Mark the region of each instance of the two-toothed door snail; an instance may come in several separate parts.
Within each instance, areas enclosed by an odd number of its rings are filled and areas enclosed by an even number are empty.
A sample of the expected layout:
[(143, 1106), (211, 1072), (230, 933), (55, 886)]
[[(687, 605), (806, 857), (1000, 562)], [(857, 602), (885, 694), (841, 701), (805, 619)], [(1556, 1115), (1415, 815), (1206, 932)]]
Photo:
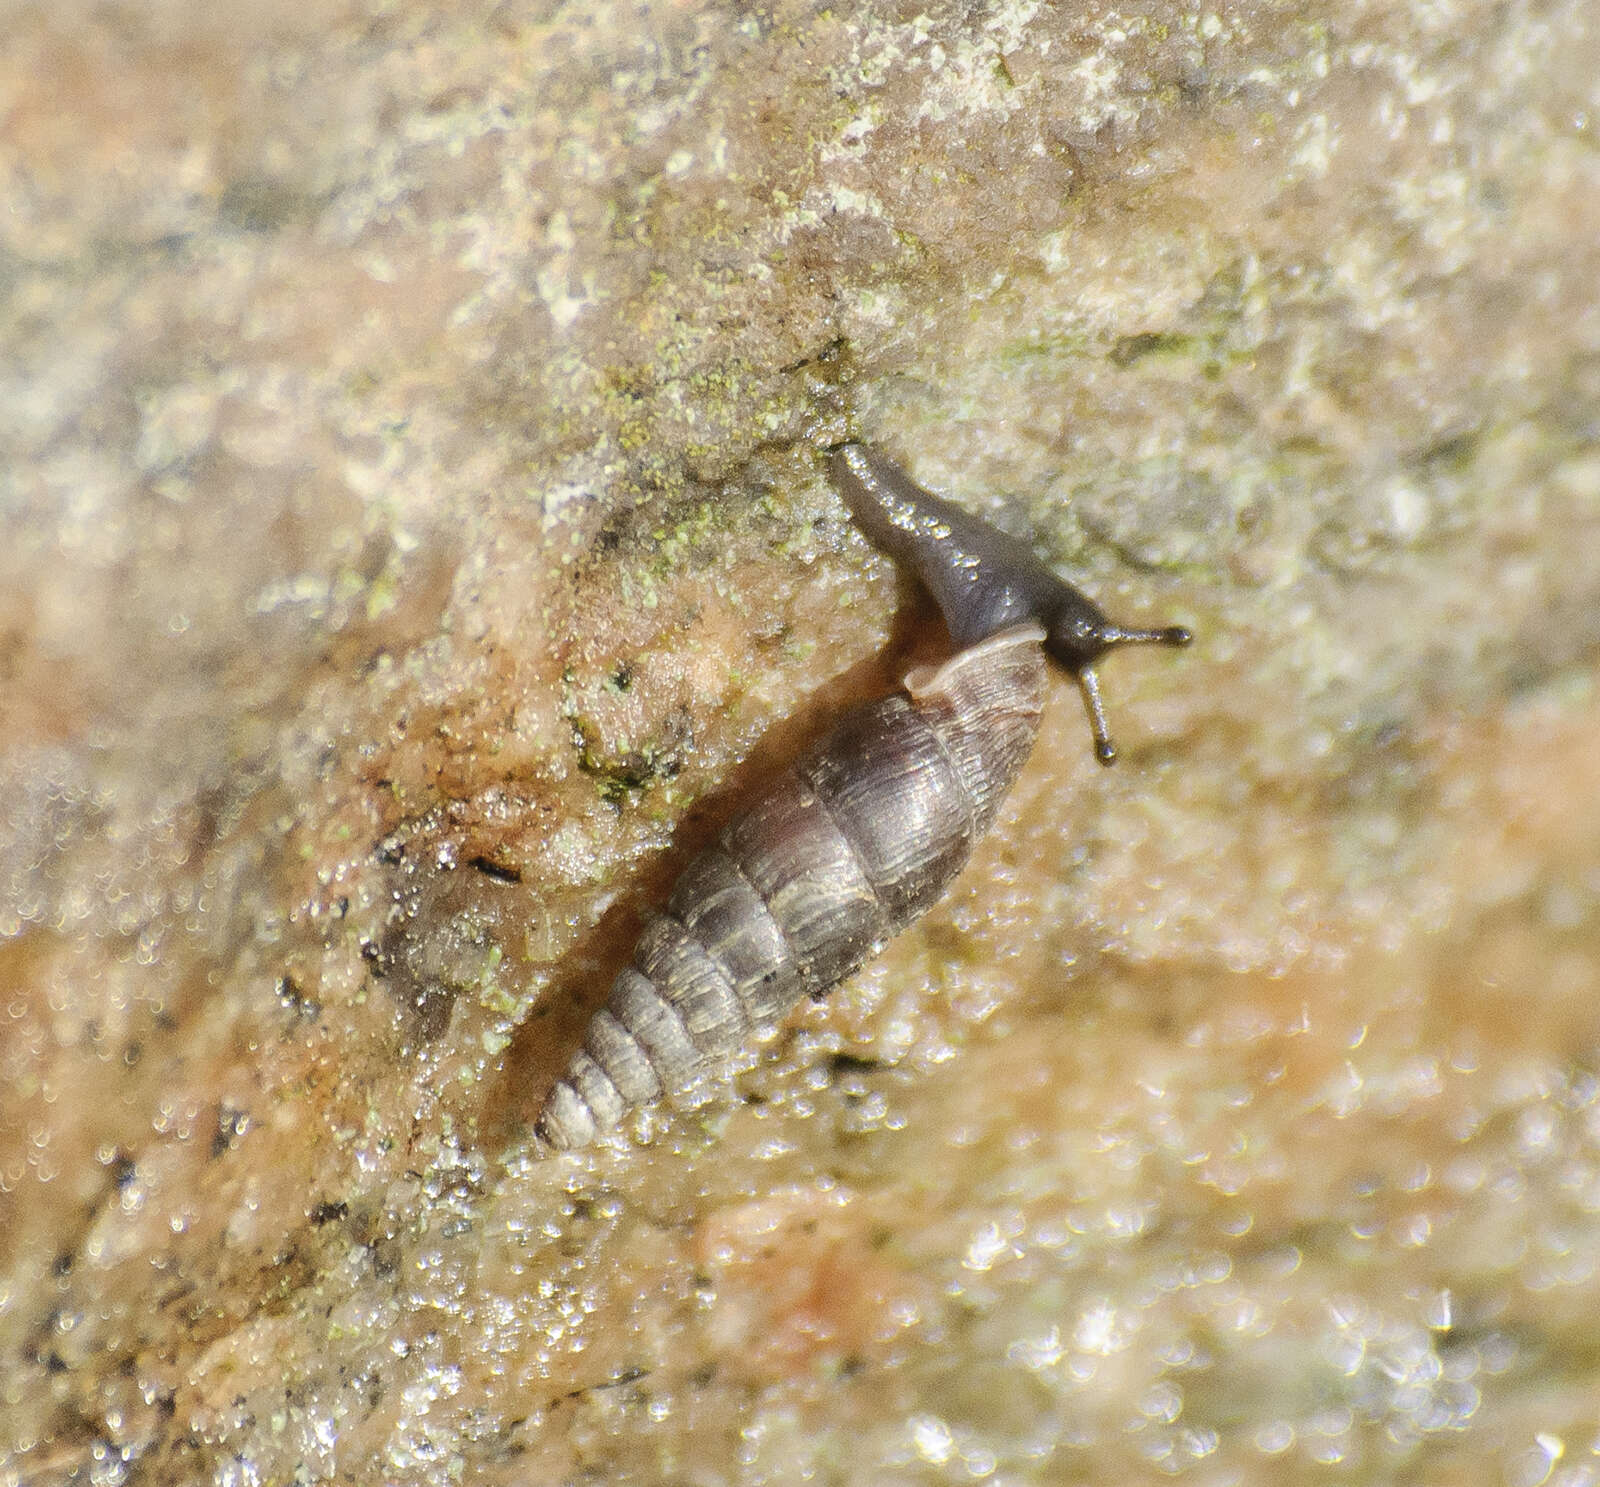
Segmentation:
[(701, 1103), (721, 1064), (754, 1034), (770, 1028), (804, 996), (822, 996), (932, 906), (961, 869), (1033, 747), (1043, 707), (1048, 655), (1079, 681), (1101, 762), (1113, 760), (1094, 665), (1111, 648), (1132, 643), (1186, 644), (1187, 629), (1134, 630), (1113, 623), (1018, 541), (924, 490), (884, 456), (852, 443), (831, 454), (831, 475), (861, 528), (879, 546), (914, 569), (942, 611), (957, 652), (942, 665), (911, 670), (900, 693), (855, 709), (732, 822), (680, 877), (663, 912), (651, 922), (536, 1121), (537, 1136), (556, 1150), (582, 1146), (637, 1106), (664, 1097), (686, 1106)]

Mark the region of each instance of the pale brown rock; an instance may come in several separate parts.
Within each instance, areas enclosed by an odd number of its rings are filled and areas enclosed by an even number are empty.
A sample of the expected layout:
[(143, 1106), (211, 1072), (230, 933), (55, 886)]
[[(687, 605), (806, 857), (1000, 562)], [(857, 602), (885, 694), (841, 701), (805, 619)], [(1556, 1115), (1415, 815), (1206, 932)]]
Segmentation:
[[(1593, 1320), (1600, 1306), (1600, 152), (1600, 50), (1586, 6), (1155, 7), (795, 5), (200, 6), (15, 10), (0, 52), (0, 787), (0, 1483), (1123, 1482), (1592, 1482), (1600, 1478)], [(1102, 772), (1065, 684), (1004, 818), (943, 907), (747, 1063), (727, 1101), (579, 1157), (533, 1161), (521, 1125), (573, 1048), (645, 913), (746, 787), (939, 640), (926, 610), (851, 530), (812, 450), (847, 433), (879, 442), (927, 484), (1025, 534), (1116, 614), (1193, 623), (1189, 654), (1118, 658), (1105, 678), (1124, 758)]]

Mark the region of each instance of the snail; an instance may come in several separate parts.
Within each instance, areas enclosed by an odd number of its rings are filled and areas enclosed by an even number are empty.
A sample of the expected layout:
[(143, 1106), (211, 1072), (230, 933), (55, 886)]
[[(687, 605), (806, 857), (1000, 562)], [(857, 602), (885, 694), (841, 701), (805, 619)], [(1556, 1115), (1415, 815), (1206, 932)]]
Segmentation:
[(1034, 745), (1044, 701), (1049, 657), (1077, 679), (1089, 716), (1096, 756), (1107, 765), (1115, 758), (1097, 683), (1096, 663), (1109, 649), (1130, 644), (1186, 645), (1185, 628), (1129, 629), (1115, 623), (1016, 540), (923, 489), (886, 457), (857, 443), (832, 452), (830, 472), (859, 526), (874, 543), (911, 568), (933, 594), (957, 649), (948, 660), (907, 673), (903, 691), (854, 709), (732, 821), (678, 879), (663, 913), (653, 919), (535, 1121), (537, 1138), (556, 1151), (584, 1146), (636, 1107), (664, 1097), (686, 1107), (703, 1103), (721, 1065), (752, 1036), (771, 1027), (802, 998), (823, 996), (935, 903), (966, 862)]

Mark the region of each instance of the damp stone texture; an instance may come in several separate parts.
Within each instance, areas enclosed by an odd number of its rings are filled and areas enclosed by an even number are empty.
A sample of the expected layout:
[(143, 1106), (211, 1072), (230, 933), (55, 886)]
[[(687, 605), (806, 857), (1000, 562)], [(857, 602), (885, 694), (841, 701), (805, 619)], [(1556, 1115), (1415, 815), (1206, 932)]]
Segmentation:
[[(11, 6), (0, 74), (0, 1487), (198, 1484), (1089, 1484), (1600, 1484), (1600, 99), (1600, 31), (1584, 0), (1331, 0), (1323, 6), (634, 0), (89, 5)], [(1013, 534), (1120, 619), (1191, 627), (1190, 649), (1107, 661), (1118, 764), (1096, 764), (1070, 682), (1053, 683), (1033, 757), (951, 893), (882, 955), (746, 1051), (697, 1110), (651, 1107), (581, 1153), (541, 1153), (530, 1125), (656, 905), (737, 808), (850, 709), (945, 653), (937, 614), (850, 523), (821, 451), (850, 439), (882, 449), (922, 485)]]

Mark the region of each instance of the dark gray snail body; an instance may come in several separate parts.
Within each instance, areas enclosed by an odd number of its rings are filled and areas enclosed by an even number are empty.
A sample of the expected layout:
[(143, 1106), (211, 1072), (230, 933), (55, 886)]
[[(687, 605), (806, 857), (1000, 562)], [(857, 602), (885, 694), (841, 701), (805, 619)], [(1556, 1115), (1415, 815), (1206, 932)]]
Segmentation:
[(1091, 665), (1112, 646), (1137, 642), (1184, 644), (1186, 630), (1131, 631), (1115, 625), (1018, 542), (915, 486), (897, 466), (861, 446), (848, 445), (831, 456), (833, 476), (858, 522), (875, 542), (912, 567), (932, 592), (959, 650), (941, 666), (912, 671), (902, 693), (856, 708), (764, 794), (741, 812), (679, 878), (664, 912), (652, 921), (536, 1121), (538, 1137), (557, 1150), (584, 1145), (639, 1105), (665, 1097), (693, 1105), (727, 1057), (806, 996), (822, 996), (934, 904), (966, 862), (1036, 741), (1045, 692), (1048, 654), (1080, 679), (1100, 758), (1112, 759)]
[(1187, 645), (1191, 637), (1186, 628), (1128, 629), (1109, 620), (1089, 599), (1059, 577), (1023, 543), (918, 486), (893, 462), (863, 446), (850, 444), (835, 451), (830, 460), (834, 479), (858, 524), (877, 546), (912, 567), (938, 604), (958, 649), (1010, 625), (1032, 620), (1044, 626), (1044, 651), (1077, 680), (1088, 712), (1097, 758), (1109, 765), (1115, 758), (1100, 699), (1096, 662), (1109, 650), (1127, 644)]

